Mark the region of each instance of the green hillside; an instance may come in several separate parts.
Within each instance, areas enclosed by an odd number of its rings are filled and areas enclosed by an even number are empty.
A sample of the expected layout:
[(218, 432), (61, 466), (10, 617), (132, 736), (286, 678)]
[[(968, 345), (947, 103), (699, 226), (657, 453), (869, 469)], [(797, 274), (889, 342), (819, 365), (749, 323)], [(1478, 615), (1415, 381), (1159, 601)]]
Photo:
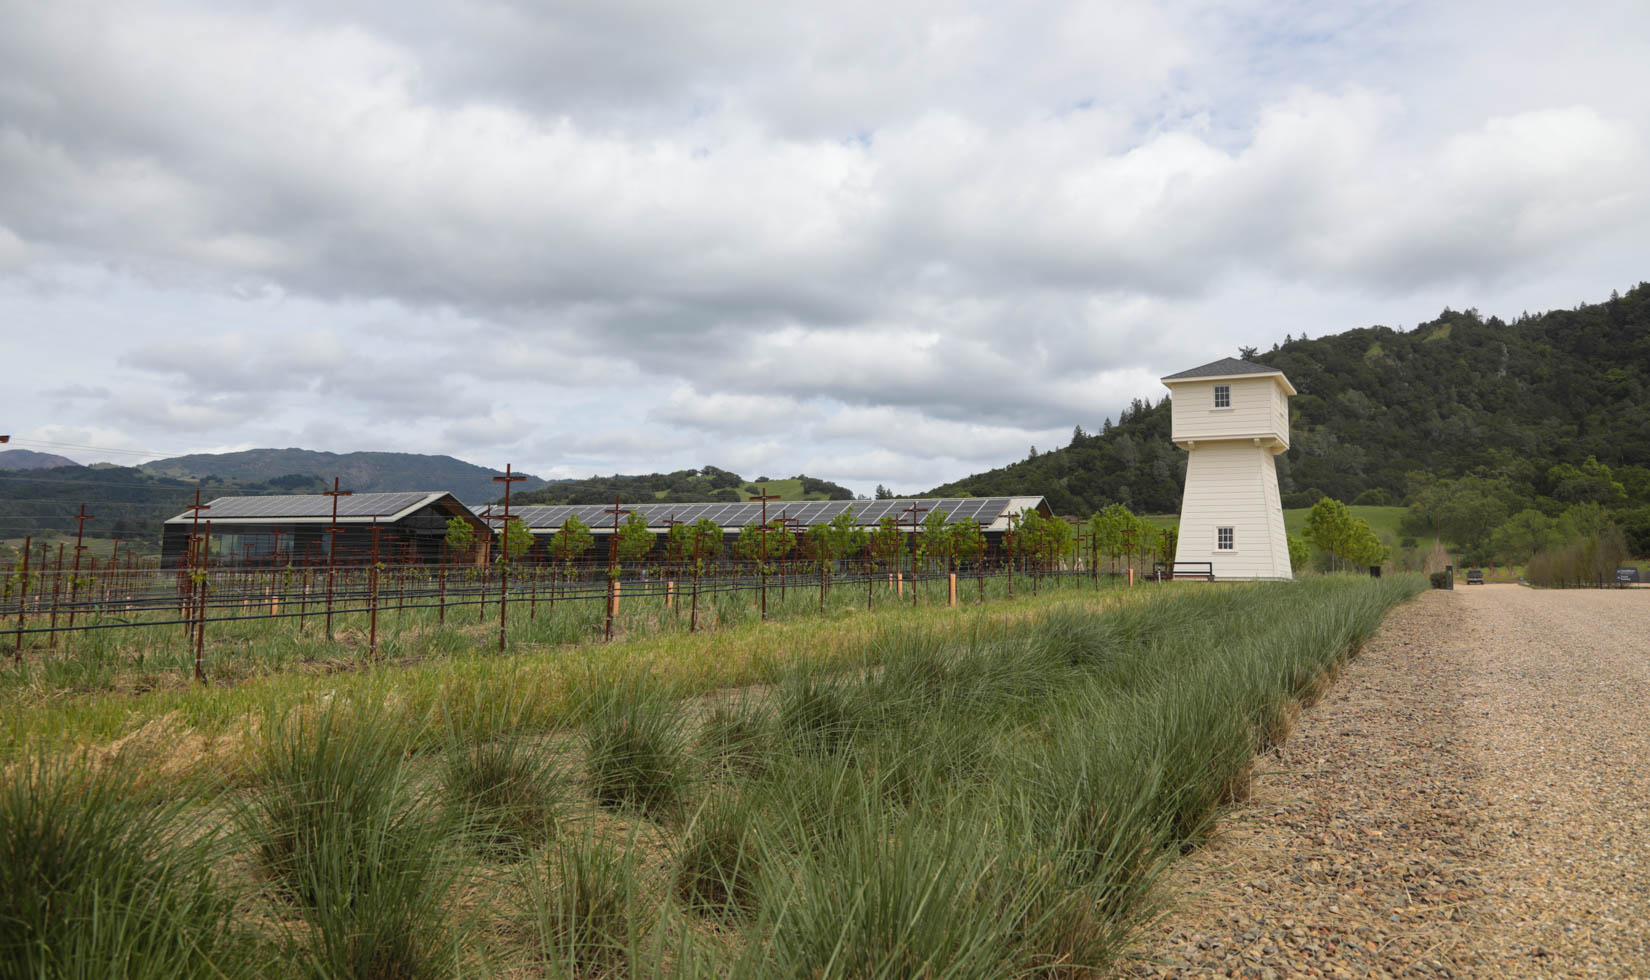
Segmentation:
[[(1291, 402), (1291, 449), (1277, 460), (1286, 505), (1307, 506), (1323, 493), (1347, 502), (1400, 503), (1428, 481), (1473, 475), (1505, 482), (1526, 500), (1564, 499), (1566, 491), (1550, 471), (1560, 463), (1581, 467), (1590, 456), (1617, 470), (1650, 466), (1650, 283), (1604, 302), (1506, 321), (1453, 310), (1407, 331), (1376, 325), (1309, 340), (1289, 338), (1268, 352), (1246, 347), (1234, 354), (1282, 370), (1300, 392)], [(1186, 456), (1169, 442), (1169, 401), (1154, 403), (1135, 401), (1114, 425), (1109, 419), (1093, 434), (1077, 426), (1069, 445), (937, 487), (930, 495), (1045, 494), (1059, 513), (1085, 515), (1118, 501), (1139, 512), (1172, 512), (1178, 509)]]

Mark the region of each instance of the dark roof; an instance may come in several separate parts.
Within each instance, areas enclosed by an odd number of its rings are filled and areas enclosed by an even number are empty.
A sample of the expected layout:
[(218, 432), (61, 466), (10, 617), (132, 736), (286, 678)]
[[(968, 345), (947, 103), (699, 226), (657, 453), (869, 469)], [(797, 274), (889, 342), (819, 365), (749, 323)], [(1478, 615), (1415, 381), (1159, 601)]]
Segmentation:
[(1279, 369), (1234, 358), (1226, 358), (1163, 377), (1164, 381), (1226, 376), (1258, 374), (1282, 374)]
[[(267, 521), (330, 519), (333, 505), (332, 498), (324, 494), (306, 495), (273, 495), (215, 498), (200, 515), (201, 522), (227, 520), (250, 521), (261, 519)], [(357, 493), (337, 499), (337, 512), (340, 522), (360, 523), (380, 519), (393, 519), (404, 512), (421, 508), (451, 495), (441, 491)], [(191, 512), (186, 510), (166, 523), (187, 523), (193, 519)], [(451, 508), (458, 513), (466, 511), (455, 498)]]
[[(858, 525), (873, 526), (883, 517), (890, 514), (903, 524), (910, 523), (909, 508), (915, 505), (919, 522), (934, 510), (945, 510), (948, 524), (967, 519), (989, 527), (1013, 509), (1016, 513), (1024, 505), (1046, 510), (1042, 496), (1024, 497), (894, 499), (890, 500), (769, 501), (766, 512), (769, 522), (777, 518), (792, 518), (804, 527), (827, 522), (851, 506)], [(761, 520), (762, 508), (759, 502), (721, 503), (716, 502), (624, 504), (623, 509), (641, 511), (651, 528), (664, 529), (671, 518), (687, 524), (706, 517), (723, 528), (740, 527)], [(608, 506), (599, 505), (531, 505), (512, 508), (512, 517), (520, 519), (536, 532), (558, 529), (569, 516), (576, 516), (595, 532), (611, 528), (613, 517)], [(497, 520), (502, 518), (502, 505), (491, 506), (491, 517)], [(471, 507), (474, 512), (483, 513), (487, 509)]]

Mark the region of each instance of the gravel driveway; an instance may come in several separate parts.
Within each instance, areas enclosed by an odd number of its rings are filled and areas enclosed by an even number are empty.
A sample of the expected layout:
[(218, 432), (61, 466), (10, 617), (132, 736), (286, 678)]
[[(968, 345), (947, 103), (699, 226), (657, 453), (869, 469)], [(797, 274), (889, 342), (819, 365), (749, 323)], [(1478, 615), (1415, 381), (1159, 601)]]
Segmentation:
[(1650, 977), (1650, 591), (1548, 591), (1493, 585), (1427, 593), (1397, 610), (1316, 707), (1304, 714), (1287, 745), (1262, 759), (1253, 797), (1224, 817), (1218, 841), (1186, 859), (1170, 884), (1177, 907), (1145, 932), (1123, 976), (1210, 976)]

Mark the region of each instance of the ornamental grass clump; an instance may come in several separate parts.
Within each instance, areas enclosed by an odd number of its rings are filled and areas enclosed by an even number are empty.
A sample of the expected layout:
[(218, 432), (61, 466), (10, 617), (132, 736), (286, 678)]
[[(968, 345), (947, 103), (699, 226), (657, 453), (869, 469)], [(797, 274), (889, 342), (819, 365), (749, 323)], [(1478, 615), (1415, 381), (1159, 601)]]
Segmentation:
[(633, 808), (653, 817), (667, 815), (679, 809), (692, 777), (682, 704), (670, 693), (646, 677), (622, 678), (595, 691), (584, 727), (585, 765), (588, 782), (595, 801), (604, 806)]
[(290, 902), (310, 929), (301, 940), (309, 970), (336, 977), (416, 977), (448, 975), (463, 964), (464, 920), (453, 916), (449, 903), (461, 869), (457, 845), (465, 829), (440, 815), (429, 794), (414, 787), (405, 759), (410, 737), (380, 709), (333, 705), (310, 713), (299, 712), (271, 724), (256, 775), (257, 785), (239, 807), (238, 821), (278, 896)]
[(589, 836), (564, 838), (547, 854), (526, 866), (520, 915), (540, 961), (571, 977), (626, 975), (637, 945), (638, 886), (634, 862)]
[(518, 735), (502, 734), (494, 738), (451, 746), (444, 755), (441, 777), (443, 801), (449, 810), (460, 815), (467, 827), (470, 844), (483, 854), (501, 860), (517, 860), (528, 850), (552, 839), (557, 825), (556, 770), (542, 751)]
[(771, 761), (776, 733), (772, 712), (751, 699), (740, 698), (734, 701), (720, 703), (713, 707), (703, 722), (696, 742), (699, 751), (704, 757), (714, 773), (725, 775), (748, 775), (758, 772)]
[(797, 752), (814, 757), (833, 755), (845, 750), (867, 727), (869, 719), (863, 686), (810, 669), (799, 669), (792, 672), (780, 682), (778, 693), (779, 726)]
[(1023, 926), (1039, 894), (1006, 886), (999, 872), (1004, 858), (993, 827), (967, 819), (938, 824), (874, 813), (844, 830), (842, 838), (831, 847), (797, 856), (787, 872), (763, 877), (761, 943), (751, 945), (735, 976), (880, 977), (1002, 977), (1016, 974), (1033, 959)]
[(0, 784), (0, 977), (125, 977), (129, 978), (256, 977), (268, 971), (267, 950), (238, 924), (235, 893), (216, 882), (211, 867), (221, 854), (216, 833), (200, 833), (199, 818), (192, 819), (187, 808), (200, 801), (184, 796), (159, 805), (143, 797), (135, 772), (118, 762), (91, 769), (82, 761), (36, 754), (11, 767)]
[(768, 841), (764, 836), (761, 808), (748, 796), (730, 792), (713, 797), (691, 821), (682, 838), (675, 860), (673, 882), (677, 897), (692, 911), (718, 918), (731, 919), (747, 917), (755, 908), (759, 875)]
[(517, 860), (532, 848), (551, 840), (557, 824), (559, 770), (551, 754), (523, 734), (522, 712), (509, 706), (483, 705), (480, 699), (463, 719), (450, 716), (440, 775), (442, 800), (447, 811), (458, 816), (468, 832), (468, 841), (483, 855), (502, 860)]

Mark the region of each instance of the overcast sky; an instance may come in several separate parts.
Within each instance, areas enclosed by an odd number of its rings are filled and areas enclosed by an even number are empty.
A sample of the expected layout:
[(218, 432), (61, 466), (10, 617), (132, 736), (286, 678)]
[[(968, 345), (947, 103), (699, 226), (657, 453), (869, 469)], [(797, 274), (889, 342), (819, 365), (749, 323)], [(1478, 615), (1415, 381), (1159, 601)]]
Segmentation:
[(1140, 2), (868, 3), (402, 0), (398, 3), (0, 0), (0, 428), (19, 445), (89, 461), (261, 447), (434, 452), (559, 478), (716, 465), (751, 476), (819, 475), (867, 493), (879, 482), (909, 493), (1067, 443), (1074, 424), (1092, 430), (1135, 397), (1161, 398), (1159, 376), (1285, 338), (1379, 324), (1410, 327), (1450, 306), (1506, 316), (1603, 299), (1650, 276), (1650, 3)]

